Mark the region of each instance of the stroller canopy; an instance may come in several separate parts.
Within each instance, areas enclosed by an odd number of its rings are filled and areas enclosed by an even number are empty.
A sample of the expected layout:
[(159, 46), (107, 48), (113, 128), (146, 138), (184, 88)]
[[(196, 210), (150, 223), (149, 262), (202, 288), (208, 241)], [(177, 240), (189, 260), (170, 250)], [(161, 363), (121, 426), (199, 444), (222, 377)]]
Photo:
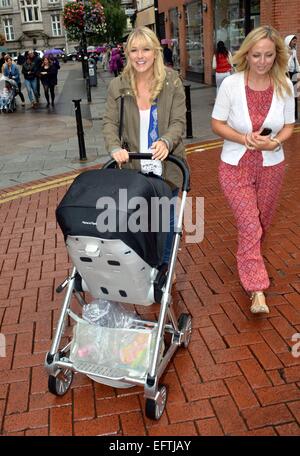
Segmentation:
[[(104, 239), (120, 239), (131, 248), (152, 267), (156, 267), (161, 264), (168, 229), (163, 224), (163, 213), (167, 208), (158, 204), (162, 197), (165, 202), (171, 200), (173, 194), (168, 184), (159, 177), (150, 177), (136, 171), (128, 169), (105, 169), (86, 171), (76, 178), (57, 208), (56, 213), (57, 220), (66, 240), (68, 235), (77, 236), (91, 236)], [(107, 221), (107, 225), (104, 225), (103, 221)], [(140, 230), (135, 229), (140, 225)], [(140, 205), (141, 199), (144, 204)]]
[(17, 84), (14, 80), (4, 76), (3, 75), (0, 79), (0, 90), (8, 85), (9, 85), (14, 88), (17, 89)]

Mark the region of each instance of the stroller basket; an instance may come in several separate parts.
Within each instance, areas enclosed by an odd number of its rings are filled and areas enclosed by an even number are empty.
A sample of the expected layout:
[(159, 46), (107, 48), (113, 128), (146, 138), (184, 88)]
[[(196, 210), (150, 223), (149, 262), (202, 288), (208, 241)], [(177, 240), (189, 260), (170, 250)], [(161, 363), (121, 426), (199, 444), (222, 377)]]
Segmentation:
[[(57, 208), (56, 215), (64, 236), (67, 249), (74, 266), (70, 276), (57, 288), (58, 293), (66, 289), (65, 297), (52, 345), (46, 357), (45, 366), (49, 375), (48, 388), (54, 395), (63, 395), (70, 387), (74, 372), (84, 373), (97, 382), (120, 388), (143, 385), (146, 401), (146, 417), (158, 420), (164, 411), (168, 387), (159, 384), (159, 380), (178, 347), (188, 347), (191, 335), (191, 315), (183, 314), (177, 319), (172, 308), (171, 286), (182, 232), (183, 213), (189, 186), (189, 171), (184, 162), (170, 155), (167, 159), (180, 168), (183, 178), (181, 202), (174, 233), (170, 259), (167, 265), (162, 263), (167, 232), (163, 227), (160, 219), (163, 209), (153, 213), (152, 198), (163, 197), (169, 200), (172, 196), (171, 188), (161, 178), (148, 176), (129, 169), (111, 169), (115, 164), (113, 159), (100, 170), (87, 171), (78, 176)], [(86, 304), (84, 291), (88, 291), (94, 298), (146, 306), (156, 303), (160, 304), (158, 321), (135, 319), (130, 327), (112, 327), (93, 325), (71, 312), (71, 304), (73, 295), (82, 306)], [(133, 215), (130, 203), (137, 196), (142, 197), (146, 204), (148, 212), (144, 220), (146, 229), (138, 231), (123, 228)], [(59, 349), (68, 314), (76, 321), (73, 331), (73, 339), (63, 348)], [(103, 214), (116, 221), (106, 229), (99, 225), (99, 218), (104, 219)], [(151, 159), (151, 154), (130, 154), (130, 159)], [(126, 191), (125, 205), (120, 204), (120, 189)], [(105, 206), (102, 198), (114, 204)], [(152, 229), (154, 219), (156, 230)]]
[(131, 377), (144, 378), (149, 367), (151, 350), (154, 344), (156, 335), (155, 327), (151, 329), (143, 327), (123, 328), (113, 328), (102, 326), (92, 325), (70, 312), (69, 313), (77, 322), (73, 330), (73, 337), (70, 352), (70, 359), (75, 365), (79, 364), (83, 361), (99, 368), (116, 371), (124, 377)]

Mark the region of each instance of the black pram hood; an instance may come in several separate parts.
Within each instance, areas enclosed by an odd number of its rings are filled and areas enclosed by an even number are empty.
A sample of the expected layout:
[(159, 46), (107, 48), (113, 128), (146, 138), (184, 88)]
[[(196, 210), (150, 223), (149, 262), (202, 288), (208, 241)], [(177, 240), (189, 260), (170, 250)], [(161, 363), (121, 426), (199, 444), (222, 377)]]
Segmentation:
[[(90, 170), (82, 173), (75, 179), (57, 208), (56, 213), (57, 220), (66, 240), (68, 235), (77, 236), (89, 236), (106, 239), (120, 239), (146, 261), (150, 266), (155, 267), (161, 264), (167, 232), (162, 230), (161, 221), (162, 208), (159, 211), (158, 229), (151, 233), (151, 221), (153, 225), (153, 217), (157, 217), (157, 211), (151, 211), (151, 199), (155, 197), (159, 198), (163, 197), (172, 198), (172, 192), (167, 183), (160, 178), (147, 176), (137, 171), (126, 169), (101, 169), (99, 170)], [(147, 231), (132, 232), (128, 230), (124, 232), (124, 222), (127, 227), (128, 223), (138, 208), (128, 209), (128, 204), (134, 197), (143, 197), (147, 202)], [(116, 224), (112, 231), (99, 232), (98, 215), (100, 219), (105, 214), (115, 218)], [(108, 198), (115, 202), (113, 213), (102, 204)], [(127, 189), (127, 200), (119, 201), (119, 189)], [(98, 208), (100, 200), (103, 207)]]

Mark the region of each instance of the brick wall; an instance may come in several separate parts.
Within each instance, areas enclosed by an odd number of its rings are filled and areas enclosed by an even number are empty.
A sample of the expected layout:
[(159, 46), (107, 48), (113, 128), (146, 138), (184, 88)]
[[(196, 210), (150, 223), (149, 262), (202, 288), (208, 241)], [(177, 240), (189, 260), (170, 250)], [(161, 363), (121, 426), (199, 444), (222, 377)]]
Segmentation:
[(261, 0), (261, 12), (260, 21), (261, 25), (271, 25), (278, 30), (283, 38), (287, 35), (294, 34), (298, 36), (298, 56), (300, 56), (300, 0)]
[(162, 12), (167, 11), (170, 9), (181, 6), (186, 3), (184, 0), (159, 0), (158, 3), (159, 12)]
[(290, 34), (296, 34), (300, 35), (300, 4), (299, 0), (261, 0), (261, 25), (269, 24), (274, 26), (284, 36)]

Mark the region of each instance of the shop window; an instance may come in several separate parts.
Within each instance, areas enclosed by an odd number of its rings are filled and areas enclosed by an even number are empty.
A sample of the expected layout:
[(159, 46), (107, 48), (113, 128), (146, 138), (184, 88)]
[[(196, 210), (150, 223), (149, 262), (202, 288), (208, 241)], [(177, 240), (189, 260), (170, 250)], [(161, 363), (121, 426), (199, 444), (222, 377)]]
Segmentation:
[(204, 56), (203, 37), (202, 2), (198, 1), (195, 1), (190, 3), (185, 6), (185, 14), (186, 36), (187, 65), (187, 71), (196, 73), (203, 74), (204, 70)]
[[(260, 4), (259, 0), (251, 0), (250, 8), (246, 10), (245, 6), (246, 0), (215, 0), (215, 46), (218, 41), (223, 41), (228, 49), (233, 53), (238, 50), (245, 37), (246, 21), (250, 24), (250, 30), (258, 26), (259, 26), (260, 18), (259, 14), (260, 12)], [(246, 13), (250, 16), (251, 17), (246, 17)]]
[(179, 69), (180, 67), (180, 48), (179, 43), (180, 45), (179, 36), (179, 25), (178, 10), (179, 9), (176, 8), (169, 10), (169, 17), (171, 33), (172, 45), (172, 50), (173, 64), (175, 69)]

